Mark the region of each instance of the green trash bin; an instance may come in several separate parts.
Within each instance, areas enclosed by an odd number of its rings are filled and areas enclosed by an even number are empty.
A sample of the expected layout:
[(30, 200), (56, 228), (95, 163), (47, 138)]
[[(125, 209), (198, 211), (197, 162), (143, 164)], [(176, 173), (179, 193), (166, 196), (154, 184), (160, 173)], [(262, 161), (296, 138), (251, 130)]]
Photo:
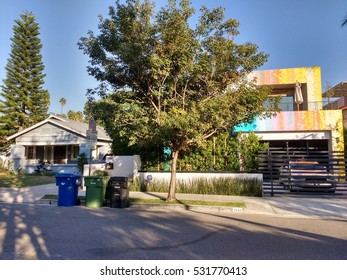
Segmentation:
[(107, 187), (110, 177), (108, 176), (85, 176), (84, 179), (84, 184), (86, 188), (85, 206), (88, 207), (95, 208), (99, 208), (104, 206), (106, 201), (105, 200), (106, 187)]

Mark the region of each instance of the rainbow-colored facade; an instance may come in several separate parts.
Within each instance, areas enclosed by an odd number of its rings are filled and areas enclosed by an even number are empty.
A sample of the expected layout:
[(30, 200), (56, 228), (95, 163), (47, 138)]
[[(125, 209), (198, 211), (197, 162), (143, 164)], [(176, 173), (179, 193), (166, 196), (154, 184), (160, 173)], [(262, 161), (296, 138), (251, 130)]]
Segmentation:
[[(256, 118), (253, 123), (237, 127), (234, 131), (243, 132), (248, 132), (253, 131), (267, 141), (276, 141), (280, 140), (285, 141), (315, 140), (326, 142), (329, 150), (334, 151), (344, 151), (343, 123), (342, 110), (325, 110), (322, 98), (321, 73), (320, 67), (304, 67), (302, 68), (296, 68), (256, 71), (252, 72), (248, 78), (251, 80), (255, 80), (258, 85), (269, 85), (273, 87), (273, 95), (283, 96), (283, 100), (289, 101), (281, 112), (278, 112), (276, 116), (271, 118)], [(297, 81), (301, 85), (303, 100), (301, 104), (296, 104), (294, 98), (294, 88)]]

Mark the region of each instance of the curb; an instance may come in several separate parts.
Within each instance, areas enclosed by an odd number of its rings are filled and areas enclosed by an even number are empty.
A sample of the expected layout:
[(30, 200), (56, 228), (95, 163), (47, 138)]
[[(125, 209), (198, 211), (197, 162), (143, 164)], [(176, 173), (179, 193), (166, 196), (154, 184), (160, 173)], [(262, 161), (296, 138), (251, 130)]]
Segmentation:
[[(145, 203), (131, 202), (128, 208), (141, 209), (157, 209), (159, 208), (163, 210), (174, 210), (197, 211), (204, 211), (222, 213), (220, 212), (240, 213), (244, 213), (246, 209), (239, 207), (235, 207), (213, 206), (190, 205), (170, 204), (165, 204), (149, 203)], [(36, 200), (35, 204), (57, 206), (57, 199), (41, 199), (37, 201)], [(99, 208), (110, 208), (112, 207), (105, 206)], [(78, 206), (84, 206), (83, 204), (81, 205), (75, 205)]]
[(131, 202), (130, 207), (131, 208), (158, 208), (170, 210), (181, 210), (198, 211), (221, 212), (243, 213), (244, 212), (244, 208), (239, 207), (235, 207), (213, 206), (209, 206), (193, 205), (171, 204), (163, 204), (149, 203), (145, 203)]

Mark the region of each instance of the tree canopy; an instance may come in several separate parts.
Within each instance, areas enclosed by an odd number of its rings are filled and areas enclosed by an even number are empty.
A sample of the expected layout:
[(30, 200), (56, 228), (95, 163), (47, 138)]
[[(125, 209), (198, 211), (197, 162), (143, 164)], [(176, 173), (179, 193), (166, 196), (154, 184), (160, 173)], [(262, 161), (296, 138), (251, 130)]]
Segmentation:
[[(171, 179), (168, 200), (175, 199), (175, 177), (178, 153), (191, 145), (198, 145), (210, 137), (222, 131), (231, 130), (238, 124), (252, 121), (257, 116), (270, 116), (277, 108), (276, 100), (269, 98), (269, 89), (265, 87), (258, 87), (254, 82), (247, 79), (248, 74), (262, 65), (267, 61), (268, 55), (260, 52), (254, 43), (237, 44), (234, 39), (238, 34), (239, 23), (234, 19), (224, 19), (224, 9), (220, 7), (210, 10), (203, 6), (200, 10), (200, 16), (195, 26), (191, 27), (192, 18), (195, 11), (188, 0), (169, 0), (166, 6), (155, 12), (154, 5), (151, 1), (128, 0), (124, 5), (117, 1), (115, 7), (109, 7), (109, 18), (100, 17), (99, 34), (89, 31), (88, 36), (80, 39), (79, 46), (90, 59), (90, 65), (87, 70), (89, 74), (95, 77), (101, 84), (98, 88), (89, 90), (90, 109), (95, 119), (101, 119), (112, 137), (123, 137), (129, 146), (135, 143), (142, 146), (158, 143), (163, 144), (171, 149)], [(267, 100), (268, 107), (264, 108), (263, 103)], [(97, 101), (96, 95), (102, 98)]]
[(50, 101), (50, 97), (48, 91), (43, 88), (45, 74), (43, 73), (44, 69), (41, 52), (42, 45), (39, 36), (39, 26), (33, 14), (29, 12), (25, 12), (20, 15), (20, 19), (16, 20), (13, 29), (14, 33), (12, 39), (11, 52), (5, 69), (7, 73), (0, 94), (0, 129), (1, 135), (7, 136), (26, 128), (46, 118)]

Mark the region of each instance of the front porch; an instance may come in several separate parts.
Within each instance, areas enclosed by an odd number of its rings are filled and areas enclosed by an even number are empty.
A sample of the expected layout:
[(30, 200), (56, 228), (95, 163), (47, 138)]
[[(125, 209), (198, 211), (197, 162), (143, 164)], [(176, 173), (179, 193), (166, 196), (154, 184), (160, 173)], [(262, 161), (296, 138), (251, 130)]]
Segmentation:
[[(13, 145), (11, 151), (15, 171), (20, 169), (24, 174), (31, 174), (43, 172), (62, 173), (62, 172), (67, 173), (76, 174), (80, 173), (78, 165), (78, 160), (79, 154), (85, 152), (88, 159), (89, 157), (90, 150), (86, 149), (85, 144), (79, 145), (48, 145), (32, 146), (34, 145), (27, 146)], [(94, 150), (92, 152), (91, 160), (94, 164), (100, 161), (99, 157), (105, 154), (106, 150), (108, 151), (108, 147), (99, 146)]]
[(31, 145), (29, 146), (24, 146), (25, 150), (25, 156), (27, 164), (38, 164), (44, 162), (48, 164), (68, 164), (77, 163), (78, 156), (80, 152), (80, 145), (47, 145), (37, 146)]
[[(43, 172), (55, 173), (53, 174), (60, 173), (66, 173), (77, 174), (79, 173), (79, 169), (77, 163), (65, 164), (51, 164), (47, 163), (49, 164), (45, 164), (46, 171)], [(31, 163), (26, 163), (23, 167), (23, 173), (28, 174), (32, 174), (37, 173), (38, 167), (41, 164), (38, 162), (35, 163), (33, 162)]]
[[(87, 123), (80, 122), (67, 119), (55, 115), (51, 115), (46, 119), (38, 123), (7, 138), (8, 141), (14, 140), (15, 144), (11, 146), (11, 155), (9, 159), (13, 162), (13, 169), (15, 172), (20, 171), (26, 173), (34, 173), (38, 166), (44, 162), (47, 170), (51, 170), (55, 173), (62, 172), (71, 173), (75, 174), (80, 172), (78, 168), (78, 158), (81, 153), (85, 153), (89, 159), (90, 150), (86, 145), (86, 133), (89, 127)], [(112, 141), (103, 128), (96, 126), (96, 132), (97, 138), (96, 149), (92, 151), (91, 157), (97, 161), (104, 155), (110, 151)]]

